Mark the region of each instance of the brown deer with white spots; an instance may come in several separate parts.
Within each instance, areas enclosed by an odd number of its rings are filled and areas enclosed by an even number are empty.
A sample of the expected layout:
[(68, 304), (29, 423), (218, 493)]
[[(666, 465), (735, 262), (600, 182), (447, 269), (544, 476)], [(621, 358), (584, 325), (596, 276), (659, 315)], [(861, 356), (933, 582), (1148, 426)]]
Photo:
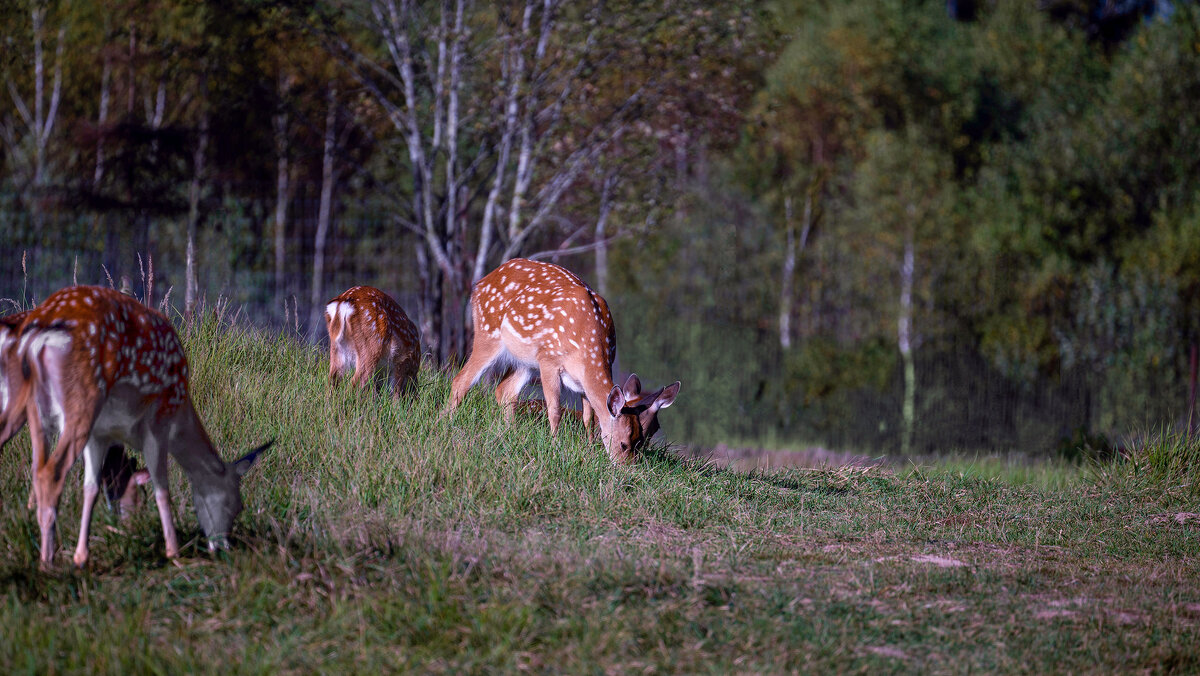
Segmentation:
[(657, 412), (673, 404), (680, 387), (680, 382), (643, 394), (638, 376), (632, 374), (620, 388), (612, 381), (612, 366), (616, 353), (615, 328), (606, 301), (574, 274), (556, 264), (512, 258), (481, 279), (473, 288), (470, 303), (474, 327), (471, 355), (454, 380), (445, 413), (452, 413), (479, 378), (492, 366), (513, 369), (497, 386), (495, 396), (509, 418), (513, 416), (518, 396), (536, 370), (540, 376), (551, 433), (556, 434), (561, 415), (560, 390), (562, 384), (583, 395), (582, 421), (590, 431), (593, 413), (610, 458), (614, 463), (631, 463), (642, 445), (658, 430)]
[[(221, 460), (194, 408), (188, 389), (188, 367), (181, 343), (166, 317), (113, 289), (79, 286), (58, 291), (29, 313), (20, 325), (16, 352), (25, 381), (8, 407), (10, 420), (14, 410), (24, 410), (31, 433), (34, 487), (41, 538), (41, 566), (49, 569), (54, 558), (57, 509), (67, 472), (82, 454), (85, 467), (81, 525), (73, 562), (82, 567), (88, 559), (88, 535), (106, 450), (117, 443), (140, 449), (145, 459), (163, 529), (167, 556), (174, 559), (180, 552), (172, 517), (167, 468), (168, 453), (178, 462), (190, 482), (198, 521), (207, 536), (210, 550), (223, 545), (242, 506), (239, 481), (270, 442), (232, 463)], [(57, 444), (48, 453), (48, 434), (58, 432)]]
[(388, 383), (393, 397), (398, 399), (405, 390), (415, 387), (420, 358), (420, 343), (416, 328), (399, 304), (384, 292), (370, 286), (355, 286), (328, 302), (325, 309), (325, 317), (330, 343), (330, 361), (329, 384), (332, 391), (340, 377), (351, 369), (356, 370), (351, 382), (360, 387), (366, 387), (372, 375), (381, 364), (388, 370)]
[[(0, 318), (0, 447), (25, 426), (26, 417), (24, 409), (9, 411), (9, 403), (25, 381), (17, 354), (17, 334), (29, 310)], [(139, 487), (149, 481), (149, 474), (145, 469), (137, 470), (133, 461), (126, 456), (124, 446), (114, 445), (108, 448), (100, 473), (100, 483), (104, 490), (106, 499), (112, 509), (122, 518), (127, 517), (141, 505), (141, 493)], [(35, 506), (35, 494), (31, 488), (27, 507), (32, 510)]]
[(0, 317), (0, 446), (17, 433), (25, 424), (24, 411), (9, 411), (9, 404), (24, 381), (21, 371), (19, 360), (16, 355), (17, 339), (20, 326), (29, 313), (25, 311)]

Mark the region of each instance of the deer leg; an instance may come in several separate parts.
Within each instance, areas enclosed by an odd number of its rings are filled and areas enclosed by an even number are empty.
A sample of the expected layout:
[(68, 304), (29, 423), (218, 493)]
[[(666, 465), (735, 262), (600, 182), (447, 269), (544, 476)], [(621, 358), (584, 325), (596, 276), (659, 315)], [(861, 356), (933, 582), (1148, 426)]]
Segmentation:
[(491, 339), (477, 331), (470, 356), (460, 372), (453, 378), (450, 397), (442, 412), (443, 416), (451, 414), (461, 403), (467, 392), (477, 381), (486, 369), (491, 366), (500, 353), (500, 339)]
[(34, 401), (39, 395), (35, 394), (30, 399), (26, 413), (30, 430), (32, 455), (31, 460), (31, 484), (26, 508), (31, 512), (37, 508), (36, 493), (36, 481), (38, 470), (45, 462), (46, 447), (49, 443), (47, 434), (56, 433), (61, 436), (61, 431), (56, 428), (52, 430), (46, 423), (52, 423), (55, 421), (43, 421), (38, 408), (41, 404)]
[(330, 393), (335, 389), (342, 374), (343, 364), (336, 343), (331, 342), (330, 351), (330, 364), (328, 380)]
[[(39, 470), (44, 464), (46, 440), (44, 428), (35, 404), (31, 401), (27, 409), (32, 451), (31, 470), (32, 483), (29, 501), (31, 510), (49, 502), (49, 493), (42, 490), (39, 480)], [(41, 549), (40, 564), (43, 569), (48, 568), (53, 555), (55, 508), (50, 508), (47, 517), (43, 519), (42, 510), (38, 510), (38, 520), (41, 533)]]
[(401, 396), (410, 390), (416, 391), (416, 379), (419, 367), (416, 354), (403, 354), (397, 349), (398, 356), (393, 359), (389, 372), (389, 384), (393, 398), (399, 400)]
[(143, 453), (148, 471), (154, 487), (154, 494), (164, 535), (166, 554), (167, 558), (176, 558), (179, 554), (179, 546), (177, 534), (173, 524), (167, 467), (167, 453), (164, 445), (160, 444), (153, 434), (149, 434), (145, 438)]
[(354, 347), (357, 355), (355, 371), (352, 381), (359, 388), (366, 388), (370, 385), (382, 358), (381, 350), (382, 346), (365, 345), (360, 343)]
[(590, 439), (594, 439), (594, 430), (592, 426), (592, 421), (594, 412), (587, 397), (585, 395), (582, 399), (582, 408), (581, 417), (586, 435)]
[(523, 366), (519, 366), (506, 376), (496, 388), (495, 395), (497, 402), (502, 408), (506, 421), (511, 422), (515, 413), (516, 403), (523, 388), (530, 378), (531, 370)]
[(540, 377), (552, 436), (556, 436), (562, 411), (560, 404), (561, 378), (558, 369), (544, 362), (540, 369)]
[(125, 521), (135, 512), (142, 502), (141, 486), (150, 481), (149, 471), (143, 469), (133, 472), (120, 494), (117, 504), (116, 511), (120, 520)]
[(375, 364), (368, 359), (359, 359), (356, 364), (354, 374), (351, 378), (352, 385), (357, 388), (364, 388), (368, 385), (370, 378), (374, 371)]
[(93, 510), (100, 491), (99, 484), (100, 468), (103, 462), (105, 445), (93, 439), (85, 445), (83, 453), (84, 459), (84, 488), (80, 526), (77, 544), (73, 559), (76, 566), (82, 568), (88, 560), (88, 541)]
[(56, 546), (56, 531), (57, 509), (64, 485), (66, 472), (74, 464), (79, 448), (86, 442), (86, 436), (65, 430), (58, 441), (54, 452), (47, 457), (35, 451), (34, 456), (40, 456), (43, 461), (35, 472), (34, 488), (36, 493), (39, 526), (41, 533), (41, 567), (46, 570), (51, 569)]

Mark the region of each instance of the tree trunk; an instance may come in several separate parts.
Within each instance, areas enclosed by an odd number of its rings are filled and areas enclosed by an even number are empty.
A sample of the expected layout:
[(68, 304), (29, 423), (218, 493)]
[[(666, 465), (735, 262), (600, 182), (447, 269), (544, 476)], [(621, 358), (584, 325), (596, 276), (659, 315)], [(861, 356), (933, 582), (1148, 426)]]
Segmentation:
[(915, 234), (911, 229), (906, 233), (901, 274), (900, 314), (898, 324), (898, 342), (904, 368), (904, 389), (902, 409), (902, 429), (901, 454), (907, 456), (911, 453), (915, 423), (915, 395), (916, 383), (913, 350), (913, 304), (912, 299), (914, 283)]
[(803, 254), (814, 224), (813, 207), (813, 196), (818, 184), (815, 180), (809, 186), (806, 195), (799, 242), (795, 241), (793, 222), (793, 204), (791, 195), (785, 199), (786, 247), (781, 283), (780, 338), (781, 347), (785, 350), (790, 348), (792, 341), (791, 319), (793, 302), (793, 292), (795, 270), (799, 256)]
[(274, 282), (276, 302), (281, 302), (286, 296), (284, 272), (286, 257), (286, 225), (287, 209), (291, 194), (288, 151), (288, 119), (283, 101), (286, 91), (286, 83), (281, 72), (278, 89), (280, 100), (279, 106), (273, 118), (273, 126), (276, 155), (276, 201), (274, 211)]
[(594, 232), (595, 252), (595, 275), (596, 289), (600, 296), (607, 298), (608, 292), (608, 268), (607, 221), (613, 207), (612, 191), (616, 183), (616, 176), (613, 172), (604, 176), (600, 200), (600, 208)]
[(1196, 418), (1197, 379), (1200, 368), (1200, 355), (1197, 343), (1194, 339), (1190, 344), (1189, 355), (1189, 384), (1188, 407), (1188, 429), (1189, 433), (1195, 431), (1200, 423)]
[(324, 289), (323, 284), (327, 237), (330, 229), (333, 193), (335, 177), (334, 157), (337, 104), (337, 89), (331, 82), (327, 91), (328, 108), (326, 117), (323, 150), (322, 177), (317, 229), (315, 237), (309, 334), (311, 340), (316, 340), (323, 327)]
[(8, 87), (19, 113), (32, 133), (33, 141), (33, 167), (32, 182), (34, 199), (32, 211), (35, 227), (40, 230), (45, 227), (44, 215), (40, 206), (41, 193), (46, 180), (46, 149), (54, 125), (61, 96), (63, 55), (66, 29), (62, 28), (58, 31), (52, 90), (47, 102), (45, 87), (44, 25), (46, 12), (45, 6), (35, 6), (31, 11), (32, 25), (34, 36), (33, 46), (34, 90), (33, 111), (29, 111), (27, 104), (19, 95), (14, 85), (9, 80)]
[(443, 299), (444, 309), (441, 316), (445, 326), (443, 344), (442, 363), (452, 363), (460, 359), (465, 351), (466, 325), (466, 314), (468, 310), (465, 301), (466, 295), (459, 286), (459, 281), (464, 277), (460, 274), (451, 279), (447, 279), (448, 288), (443, 291)]
[[(195, 309), (197, 290), (195, 243), (198, 226), (201, 216), (200, 207), (201, 195), (205, 180), (207, 146), (209, 142), (209, 113), (206, 102), (201, 102), (202, 108), (198, 139), (193, 155), (193, 175), (189, 191), (189, 211), (187, 224), (185, 302), (185, 316), (190, 322)], [(203, 97), (207, 84), (207, 77), (202, 75), (200, 88)]]
[(608, 249), (605, 230), (608, 211), (602, 209), (601, 214), (597, 221), (595, 231), (595, 240), (596, 244), (595, 253), (595, 271), (596, 289), (600, 296), (607, 298), (608, 292)]
[(112, 60), (106, 51), (103, 61), (99, 105), (96, 159), (93, 180), (93, 191), (99, 192), (105, 171), (105, 155), (104, 140), (107, 132), (106, 127), (110, 102), (112, 65)]
[(781, 281), (779, 327), (781, 348), (786, 351), (791, 348), (791, 331), (790, 322), (792, 307), (793, 281), (796, 263), (795, 236), (793, 221), (793, 197), (789, 194), (785, 199), (785, 250)]
[(438, 318), (442, 315), (442, 295), (439, 290), (442, 286), (442, 275), (438, 274), (437, 265), (430, 264), (430, 258), (424, 244), (420, 243), (416, 246), (416, 275), (420, 281), (420, 293), (418, 299), (418, 309), (420, 313), (421, 351), (432, 355), (435, 360), (443, 356), (439, 351), (442, 345), (438, 331), (443, 327)]

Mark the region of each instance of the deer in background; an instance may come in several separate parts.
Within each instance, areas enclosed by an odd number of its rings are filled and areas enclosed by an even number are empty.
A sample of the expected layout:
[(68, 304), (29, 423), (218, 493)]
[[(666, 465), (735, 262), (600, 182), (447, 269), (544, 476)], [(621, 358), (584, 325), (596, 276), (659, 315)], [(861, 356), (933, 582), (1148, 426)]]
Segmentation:
[(415, 387), (420, 358), (420, 343), (416, 328), (404, 311), (390, 296), (376, 288), (365, 286), (354, 286), (328, 302), (325, 309), (326, 324), (330, 342), (330, 362), (329, 383), (331, 392), (341, 376), (352, 368), (356, 371), (351, 382), (360, 387), (365, 387), (376, 369), (382, 364), (387, 368), (389, 385), (393, 397), (398, 399), (405, 390)]
[(0, 447), (25, 425), (24, 410), (9, 412), (9, 404), (24, 381), (16, 354), (17, 340), (20, 327), (30, 311), (21, 312), (0, 317)]
[[(78, 286), (58, 291), (29, 313), (20, 326), (16, 351), (24, 379), (5, 415), (11, 428), (14, 411), (24, 410), (31, 433), (34, 488), (41, 539), (41, 566), (46, 570), (53, 564), (57, 510), (67, 472), (82, 454), (85, 467), (80, 534), (73, 561), (80, 567), (88, 560), (88, 537), (105, 451), (115, 444), (126, 444), (142, 451), (153, 487), (169, 559), (179, 555), (179, 542), (173, 523), (168, 485), (168, 453), (179, 463), (191, 485), (197, 518), (207, 537), (210, 550), (225, 545), (234, 520), (241, 510), (240, 480), (271, 441), (232, 463), (221, 460), (194, 408), (188, 389), (188, 364), (177, 335), (165, 316), (114, 290), (100, 287)], [(57, 444), (49, 451), (47, 434), (58, 431)]]
[(493, 365), (513, 369), (496, 387), (495, 397), (511, 420), (520, 391), (536, 371), (540, 376), (551, 433), (556, 434), (561, 415), (560, 392), (562, 384), (583, 395), (582, 419), (589, 432), (594, 414), (608, 454), (613, 463), (632, 463), (641, 447), (658, 429), (657, 412), (675, 402), (681, 382), (644, 394), (639, 378), (631, 374), (622, 387), (612, 381), (612, 365), (616, 352), (615, 328), (606, 301), (575, 275), (559, 265), (523, 259), (511, 259), (481, 279), (473, 288), (470, 303), (474, 329), (471, 355), (453, 382), (444, 415), (452, 414), (472, 386)]

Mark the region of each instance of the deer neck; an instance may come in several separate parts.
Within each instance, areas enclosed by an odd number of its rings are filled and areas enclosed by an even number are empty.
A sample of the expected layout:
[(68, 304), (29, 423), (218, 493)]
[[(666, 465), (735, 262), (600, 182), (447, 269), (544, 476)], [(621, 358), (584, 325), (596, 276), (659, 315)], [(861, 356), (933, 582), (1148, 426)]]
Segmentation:
[(168, 449), (188, 478), (194, 492), (207, 493), (225, 485), (228, 469), (225, 462), (221, 460), (196, 412), (189, 397), (169, 419), (171, 431)]
[(601, 368), (594, 377), (587, 379), (583, 384), (585, 397), (593, 410), (602, 434), (605, 441), (610, 437), (614, 419), (607, 407), (608, 396), (614, 386), (610, 371)]

